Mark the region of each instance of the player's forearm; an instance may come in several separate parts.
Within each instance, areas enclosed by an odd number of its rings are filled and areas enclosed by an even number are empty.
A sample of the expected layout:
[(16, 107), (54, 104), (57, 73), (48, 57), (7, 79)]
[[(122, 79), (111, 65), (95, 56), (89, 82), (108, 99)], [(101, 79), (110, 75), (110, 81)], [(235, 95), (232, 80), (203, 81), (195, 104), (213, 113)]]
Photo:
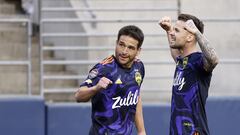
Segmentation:
[(136, 135), (146, 135), (146, 132), (144, 131), (142, 132), (138, 132), (138, 134)]
[(143, 120), (142, 116), (138, 116), (140, 115), (137, 116), (142, 118), (137, 118), (135, 121), (137, 130), (137, 134), (140, 135), (146, 135), (146, 133)]
[[(176, 62), (176, 58), (180, 55), (180, 53), (178, 49), (174, 49), (170, 47), (170, 51), (171, 55), (175, 62)], [(167, 35), (169, 46), (170, 46), (172, 38), (170, 34), (170, 31), (167, 31)]]
[(80, 87), (75, 94), (75, 98), (77, 102), (88, 102), (97, 92), (96, 86), (94, 86), (89, 88), (87, 87)]
[(138, 134), (139, 135), (146, 135), (146, 131), (145, 130), (143, 116), (142, 109), (142, 105), (141, 98), (139, 98), (139, 101), (137, 105), (135, 118), (135, 122)]
[(135, 122), (137, 130), (138, 135), (146, 135), (146, 133), (145, 129), (142, 115), (137, 115), (138, 118), (135, 119)]
[(178, 49), (174, 49), (170, 48), (172, 50), (170, 50), (172, 58), (173, 58), (175, 62), (177, 61), (177, 57), (180, 56), (179, 50)]
[(208, 71), (212, 71), (218, 63), (218, 58), (214, 48), (210, 46), (209, 42), (203, 34), (199, 31), (196, 33), (196, 37), (199, 45), (201, 49), (204, 56), (204, 68)]

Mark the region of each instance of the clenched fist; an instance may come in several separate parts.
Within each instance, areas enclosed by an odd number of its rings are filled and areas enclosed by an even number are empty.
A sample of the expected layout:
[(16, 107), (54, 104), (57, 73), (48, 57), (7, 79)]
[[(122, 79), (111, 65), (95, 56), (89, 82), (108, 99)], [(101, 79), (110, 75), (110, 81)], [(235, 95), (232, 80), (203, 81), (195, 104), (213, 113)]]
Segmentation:
[(99, 81), (96, 86), (97, 90), (99, 90), (106, 89), (111, 83), (112, 85), (112, 81), (105, 77), (102, 77)]
[(171, 18), (167, 16), (163, 17), (159, 22), (159, 25), (167, 32), (169, 32), (170, 31), (172, 27)]

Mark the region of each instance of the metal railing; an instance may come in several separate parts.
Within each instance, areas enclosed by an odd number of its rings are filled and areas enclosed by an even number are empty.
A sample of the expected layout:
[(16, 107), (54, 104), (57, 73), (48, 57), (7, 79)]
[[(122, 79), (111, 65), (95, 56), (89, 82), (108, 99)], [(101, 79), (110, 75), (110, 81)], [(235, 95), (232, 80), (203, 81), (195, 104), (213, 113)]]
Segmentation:
[[(41, 94), (47, 93), (68, 92), (73, 92), (77, 89), (57, 89), (59, 88), (48, 89), (44, 87), (44, 80), (75, 80), (84, 79), (87, 75), (44, 75), (44, 65), (92, 65), (97, 63), (99, 61), (93, 60), (43, 60), (43, 52), (46, 51), (93, 51), (114, 50), (114, 48), (106, 45), (100, 47), (98, 46), (86, 46), (88, 45), (80, 46), (44, 46), (43, 39), (51, 37), (59, 38), (66, 37), (115, 37), (117, 33), (72, 33), (54, 32), (48, 33), (44, 32), (42, 28), (41, 29), (40, 33), (41, 59), (40, 57), (41, 69), (40, 73), (41, 79)], [(176, 0), (177, 4), (177, 8), (94, 8), (88, 7), (84, 8), (80, 7), (79, 8), (69, 7), (40, 7), (41, 13), (46, 12), (92, 12), (90, 13), (97, 12), (131, 12), (135, 11), (140, 12), (150, 11), (155, 12), (167, 11), (171, 11), (177, 14), (181, 13), (181, 4), (180, 0)], [(70, 18), (40, 18), (40, 25), (41, 27), (48, 23), (146, 23), (155, 23), (159, 21), (155, 19), (100, 19), (92, 18), (88, 19)], [(225, 22), (235, 22), (240, 23), (240, 18), (206, 18), (201, 21), (208, 22), (218, 23)], [(159, 65), (164, 64), (171, 65), (175, 64), (171, 61), (163, 60), (155, 61), (144, 61), (144, 65)], [(152, 47), (147, 46), (142, 48), (145, 50), (150, 50), (148, 51), (157, 50), (168, 50), (168, 47), (155, 45), (150, 46)], [(221, 59), (219, 64), (240, 64), (240, 59)], [(172, 76), (146, 76), (147, 79), (167, 79), (172, 78)], [(153, 37), (166, 36), (165, 34), (159, 33), (146, 33), (145, 36), (148, 37)], [(163, 90), (152, 88), (145, 88), (150, 92), (156, 92), (157, 90), (163, 92), (170, 92), (167, 90)]]
[[(40, 41), (41, 53), (40, 51), (41, 56), (40, 60), (41, 66), (40, 76), (41, 84), (40, 88), (41, 90), (41, 94), (55, 92), (72, 92), (77, 89), (47, 89), (44, 85), (44, 81), (49, 80), (75, 80), (84, 79), (87, 75), (45, 75), (44, 66), (47, 65), (92, 65), (97, 63), (97, 60), (89, 61), (91, 60), (44, 60), (43, 55), (43, 51), (70, 51), (68, 50), (75, 51), (89, 51), (93, 50), (97, 51), (110, 50), (114, 50), (114, 48), (106, 45), (100, 46), (102, 47), (96, 46), (44, 46), (43, 39), (51, 37), (57, 38), (66, 37), (103, 37), (101, 38), (108, 37), (116, 37), (116, 33), (73, 33), (69, 32), (69, 33), (60, 32), (46, 33), (43, 29), (44, 24), (65, 23), (89, 23), (87, 24), (96, 23), (126, 23), (154, 23), (158, 21), (154, 19), (97, 19), (93, 17), (89, 19), (71, 18), (44, 18), (40, 17)], [(91, 13), (91, 17), (96, 12), (146, 12), (144, 11), (157, 12), (168, 11), (173, 12), (177, 14), (179, 12), (179, 8), (120, 8), (93, 8), (89, 6), (85, 7), (40, 7), (40, 14), (46, 13), (69, 12), (87, 12)], [(153, 50), (167, 50), (167, 47), (162, 47), (155, 45), (148, 47), (142, 47), (146, 50), (152, 51)], [(165, 61), (145, 61), (145, 64), (156, 64), (173, 64), (173, 62)], [(146, 33), (145, 36), (148, 37), (154, 37), (165, 36), (164, 34), (158, 33)], [(146, 78), (153, 79), (170, 78), (170, 76), (165, 77), (157, 76), (149, 76)]]
[(27, 67), (27, 87), (28, 95), (32, 95), (32, 71), (31, 54), (31, 50), (32, 44), (31, 40), (32, 32), (32, 24), (30, 19), (29, 18), (25, 18), (3, 17), (5, 18), (0, 18), (0, 23), (26, 23), (27, 33), (27, 59), (25, 60), (2, 60), (0, 61), (0, 65), (15, 66), (19, 66), (26, 65)]

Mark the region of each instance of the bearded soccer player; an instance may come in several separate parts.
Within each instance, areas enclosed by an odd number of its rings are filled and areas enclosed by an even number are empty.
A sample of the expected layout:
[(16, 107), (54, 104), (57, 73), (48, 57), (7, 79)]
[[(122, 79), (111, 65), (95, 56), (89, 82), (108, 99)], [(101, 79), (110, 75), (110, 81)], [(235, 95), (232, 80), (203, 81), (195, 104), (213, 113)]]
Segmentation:
[[(198, 18), (192, 15), (186, 14), (180, 14), (177, 20), (175, 25), (172, 25), (170, 17), (163, 17), (159, 24), (167, 33), (169, 43), (170, 47), (170, 51), (173, 58), (176, 63), (176, 67), (173, 84), (172, 91), (171, 116), (170, 125), (170, 135), (210, 135), (209, 130), (207, 122), (207, 118), (205, 108), (205, 104), (208, 96), (208, 92), (212, 75), (212, 71), (218, 63), (218, 58), (214, 49), (203, 34), (204, 25)], [(197, 46), (197, 42), (201, 50), (202, 51), (198, 51)]]
[(128, 25), (120, 29), (118, 35), (116, 43), (115, 51), (115, 55), (110, 56), (97, 64), (91, 69), (88, 76), (84, 82), (80, 86), (80, 87), (75, 94), (75, 97), (78, 102), (88, 102), (91, 98), (92, 108), (92, 125), (88, 135), (131, 135), (135, 123), (137, 129), (138, 135), (146, 135), (145, 130), (142, 111), (142, 105), (141, 98), (140, 89), (145, 73), (143, 64), (140, 60), (136, 58), (139, 55), (144, 38), (142, 30), (137, 27), (132, 25)]

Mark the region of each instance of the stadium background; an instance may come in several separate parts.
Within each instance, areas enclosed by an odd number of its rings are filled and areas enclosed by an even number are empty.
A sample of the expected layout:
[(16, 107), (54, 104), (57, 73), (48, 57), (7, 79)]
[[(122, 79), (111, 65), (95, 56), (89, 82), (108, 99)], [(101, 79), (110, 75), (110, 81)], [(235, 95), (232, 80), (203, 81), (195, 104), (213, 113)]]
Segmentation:
[(240, 67), (240, 32), (240, 2), (236, 0), (127, 0), (116, 1), (112, 0), (33, 0), (34, 14), (28, 14), (22, 10), (20, 0), (0, 0), (0, 93), (0, 135), (83, 135), (87, 134), (90, 124), (90, 103), (74, 103), (73, 93), (77, 88), (79, 84), (85, 77), (90, 67), (100, 60), (113, 53), (114, 45), (116, 38), (116, 34), (121, 26), (128, 24), (134, 24), (142, 28), (146, 36), (140, 58), (142, 59), (146, 67), (146, 76), (142, 89), (144, 117), (147, 133), (151, 135), (166, 135), (168, 130), (170, 111), (170, 102), (172, 78), (174, 70), (174, 64), (169, 54), (166, 35), (157, 23), (160, 18), (166, 15), (170, 16), (175, 20), (179, 12), (194, 14), (204, 21), (205, 25), (205, 34), (215, 48), (220, 58), (220, 63), (214, 71), (207, 106), (207, 110), (210, 128), (212, 135), (225, 135), (238, 133), (238, 122), (240, 118), (237, 114), (240, 110), (239, 92), (240, 84), (238, 79)]

